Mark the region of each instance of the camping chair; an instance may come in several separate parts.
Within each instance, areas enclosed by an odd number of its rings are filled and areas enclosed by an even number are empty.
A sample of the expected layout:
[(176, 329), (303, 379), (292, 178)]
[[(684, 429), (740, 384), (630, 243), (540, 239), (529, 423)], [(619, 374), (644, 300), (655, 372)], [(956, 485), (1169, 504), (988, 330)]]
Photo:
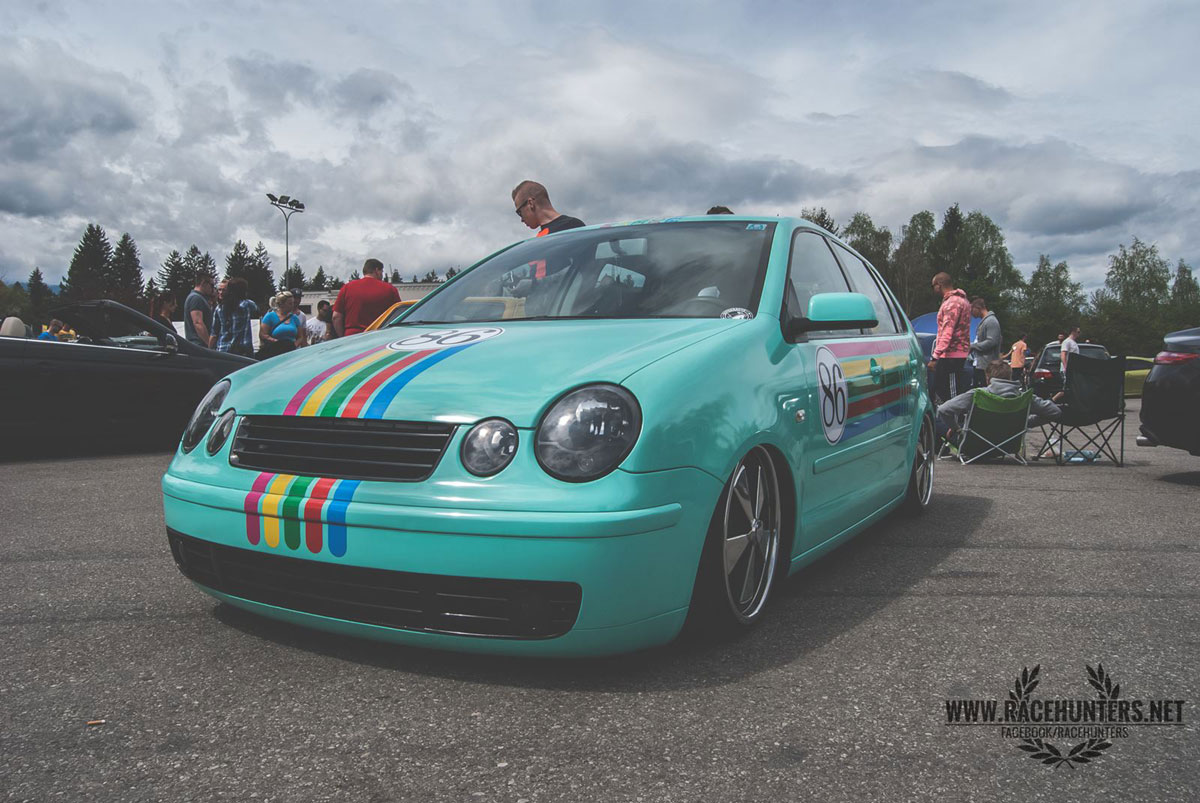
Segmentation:
[[(1042, 426), (1042, 433), (1047, 436), (1046, 443), (1060, 466), (1068, 462), (1092, 462), (1097, 459), (1108, 458), (1118, 466), (1123, 466), (1125, 418), (1124, 391), (1125, 358), (1121, 356), (1106, 359), (1084, 357), (1073, 353), (1068, 364), (1061, 418)], [(1115, 435), (1118, 445), (1111, 444)]]
[[(957, 446), (957, 456), (960, 462), (965, 465), (984, 458), (1001, 458), (1010, 457), (1023, 465), (1027, 465), (1024, 452), (1028, 417), (1033, 395), (1031, 390), (1012, 398), (995, 395), (981, 388), (973, 390), (971, 407), (966, 417)], [(948, 443), (943, 449), (943, 456), (949, 447)]]

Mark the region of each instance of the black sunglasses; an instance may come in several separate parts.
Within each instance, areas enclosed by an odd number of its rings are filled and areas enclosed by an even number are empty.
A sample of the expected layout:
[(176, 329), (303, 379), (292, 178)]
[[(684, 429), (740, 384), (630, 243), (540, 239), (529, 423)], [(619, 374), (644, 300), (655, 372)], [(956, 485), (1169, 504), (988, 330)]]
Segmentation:
[(515, 208), (515, 212), (517, 216), (521, 216), (523, 208), (531, 201), (534, 199), (528, 198), (520, 204)]

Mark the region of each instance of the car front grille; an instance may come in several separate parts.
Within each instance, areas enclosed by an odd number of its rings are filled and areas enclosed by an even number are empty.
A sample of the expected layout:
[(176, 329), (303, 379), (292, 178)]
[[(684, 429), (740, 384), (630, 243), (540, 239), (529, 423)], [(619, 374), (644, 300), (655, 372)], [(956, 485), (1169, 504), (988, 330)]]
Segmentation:
[(168, 528), (170, 547), (178, 567), (187, 578), (210, 589), (247, 600), (348, 621), (414, 631), (514, 639), (544, 639), (559, 636), (571, 629), (577, 619), (582, 593), (579, 584), (565, 582), (458, 577), (349, 566), (329, 562), (294, 558), (256, 550), (230, 547), (197, 539)]
[(420, 481), (426, 479), (438, 464), (455, 430), (454, 425), (435, 423), (292, 416), (246, 416), (241, 421), (231, 448), (230, 464), (243, 468), (299, 475), (346, 479), (397, 481)]

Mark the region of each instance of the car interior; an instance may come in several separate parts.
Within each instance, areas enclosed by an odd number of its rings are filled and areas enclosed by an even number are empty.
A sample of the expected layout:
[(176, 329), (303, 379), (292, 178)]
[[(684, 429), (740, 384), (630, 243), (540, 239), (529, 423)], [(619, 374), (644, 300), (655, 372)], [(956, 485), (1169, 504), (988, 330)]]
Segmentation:
[(76, 343), (154, 351), (163, 351), (167, 349), (166, 333), (153, 331), (140, 319), (110, 307), (98, 306), (94, 307), (82, 307), (56, 311), (56, 316), (77, 333)]

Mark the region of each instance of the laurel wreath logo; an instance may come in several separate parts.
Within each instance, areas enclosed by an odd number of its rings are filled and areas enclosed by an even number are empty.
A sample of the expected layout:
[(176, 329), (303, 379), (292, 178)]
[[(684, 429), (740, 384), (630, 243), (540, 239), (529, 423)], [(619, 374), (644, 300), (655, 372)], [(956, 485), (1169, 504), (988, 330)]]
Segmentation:
[[(1073, 769), (1077, 765), (1087, 764), (1100, 757), (1113, 745), (1110, 741), (1098, 738), (1090, 739), (1074, 746), (1064, 754), (1056, 745), (1038, 738), (1021, 740), (1017, 747), (1027, 753), (1028, 757), (1056, 769), (1065, 764)], [(1096, 691), (1101, 702), (1119, 699), (1120, 685), (1114, 683), (1099, 662), (1094, 670), (1090, 665), (1085, 665), (1089, 683)], [(1039, 683), (1040, 663), (1031, 670), (1024, 668), (1015, 683), (1014, 689), (1009, 691), (1009, 699), (1017, 703), (1028, 702), (1032, 693)]]

